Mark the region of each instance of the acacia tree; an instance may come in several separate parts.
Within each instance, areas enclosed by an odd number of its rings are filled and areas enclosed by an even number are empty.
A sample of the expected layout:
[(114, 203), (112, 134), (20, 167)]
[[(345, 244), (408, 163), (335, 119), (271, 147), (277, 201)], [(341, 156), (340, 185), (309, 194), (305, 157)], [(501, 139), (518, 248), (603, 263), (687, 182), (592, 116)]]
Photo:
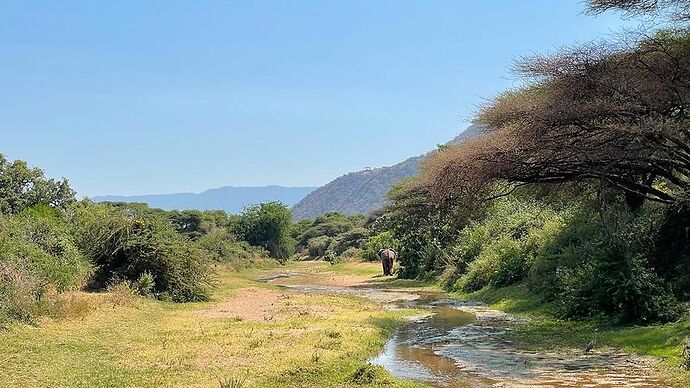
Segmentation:
[(522, 89), (505, 93), (481, 111), (479, 120), (491, 128), (482, 138), (438, 151), (425, 167), (424, 182), (434, 196), (447, 199), (456, 196), (475, 197), (486, 196), (488, 192), (507, 192), (522, 184), (590, 180), (599, 180), (624, 191), (630, 205), (636, 208), (644, 199), (671, 204), (677, 201), (690, 182), (690, 118), (688, 108), (690, 97), (690, 36), (685, 32), (664, 31), (645, 39), (628, 49), (612, 49), (603, 45), (592, 45), (550, 57), (537, 56), (521, 62), (516, 69), (529, 84)]
[(593, 13), (601, 13), (610, 10), (622, 10), (631, 16), (664, 13), (668, 14), (674, 19), (680, 21), (690, 19), (690, 0), (589, 0), (589, 10)]

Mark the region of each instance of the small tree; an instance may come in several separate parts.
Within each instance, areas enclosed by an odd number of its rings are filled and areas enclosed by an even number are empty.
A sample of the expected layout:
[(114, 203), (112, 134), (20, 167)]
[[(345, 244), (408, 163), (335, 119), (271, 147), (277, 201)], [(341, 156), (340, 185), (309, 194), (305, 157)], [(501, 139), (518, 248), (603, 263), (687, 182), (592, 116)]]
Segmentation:
[(4, 155), (0, 154), (0, 214), (15, 214), (27, 208), (39, 205), (49, 205), (56, 208), (64, 209), (75, 200), (75, 194), (65, 179), (58, 181), (45, 177), (43, 170), (36, 168), (30, 168), (25, 161), (19, 160), (11, 162), (6, 159)]
[(246, 208), (240, 217), (238, 224), (238, 232), (243, 239), (255, 246), (266, 248), (271, 256), (282, 260), (288, 258), (294, 251), (296, 245), (290, 235), (292, 213), (284, 204), (279, 202), (266, 202)]

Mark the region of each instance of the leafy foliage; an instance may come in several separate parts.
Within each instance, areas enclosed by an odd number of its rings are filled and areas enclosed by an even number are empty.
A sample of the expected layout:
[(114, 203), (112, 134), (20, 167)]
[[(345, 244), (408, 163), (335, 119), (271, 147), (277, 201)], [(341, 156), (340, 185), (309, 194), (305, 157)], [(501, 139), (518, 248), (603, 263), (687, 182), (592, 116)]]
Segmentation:
[(51, 305), (50, 293), (61, 292), (81, 286), (89, 273), (90, 267), (75, 245), (69, 231), (69, 226), (61, 214), (54, 209), (44, 205), (26, 209), (20, 213), (11, 217), (0, 216), (0, 322), (7, 319), (17, 319), (29, 322)]
[(482, 220), (472, 222), (460, 231), (457, 242), (450, 248), (453, 266), (462, 272), (468, 271), (459, 281), (458, 286), (465, 291), (475, 291), (488, 285), (503, 286), (514, 284), (523, 280), (527, 274), (529, 267), (544, 245), (563, 226), (565, 215), (554, 210), (543, 203), (515, 198), (508, 198), (495, 202)]
[(306, 246), (308, 241), (313, 238), (323, 236), (334, 237), (340, 234), (347, 232), (360, 225), (365, 219), (361, 216), (348, 216), (338, 213), (327, 213), (317, 217), (313, 220), (302, 220), (296, 224), (302, 229), (295, 235), (298, 249)]
[[(690, 53), (690, 31), (682, 24), (620, 44), (591, 44), (547, 56), (536, 56), (520, 61), (515, 68), (525, 81), (522, 87), (504, 93), (482, 108), (477, 122), (485, 125), (483, 135), (455, 145), (440, 147), (425, 161), (419, 177), (403, 183), (390, 193), (391, 204), (371, 224), (373, 234), (389, 231), (400, 243), (400, 276), (413, 277), (441, 274), (443, 285), (469, 292), (488, 287), (497, 288), (520, 283), (556, 306), (560, 316), (569, 318), (605, 316), (624, 322), (644, 323), (673, 320), (679, 313), (678, 301), (689, 297), (690, 276), (685, 269), (690, 261), (690, 214), (687, 198), (690, 191), (690, 106)], [(649, 1), (590, 0), (590, 6), (594, 13), (616, 8), (632, 13), (667, 13), (677, 22), (689, 22), (687, 0)]]
[(368, 238), (365, 245), (363, 254), (365, 259), (370, 260), (378, 260), (378, 252), (382, 249), (390, 248), (398, 251), (399, 243), (390, 231), (385, 231), (372, 236)]
[(368, 230), (360, 226), (364, 220), (364, 216), (348, 216), (338, 213), (328, 213), (311, 220), (301, 220), (293, 226), (292, 233), (297, 243), (297, 250), (306, 250), (311, 258), (316, 258), (325, 257), (326, 253), (329, 252), (329, 257), (342, 255), (345, 251), (351, 248), (361, 248), (369, 234)]
[(74, 202), (74, 193), (66, 180), (56, 181), (45, 177), (44, 173), (41, 169), (28, 167), (27, 163), (21, 160), (10, 162), (0, 153), (0, 214), (14, 214), (33, 206), (42, 205), (47, 205), (64, 210), (70, 203)]
[(124, 281), (137, 282), (141, 276), (147, 273), (153, 277), (153, 291), (158, 297), (179, 302), (204, 300), (208, 298), (211, 279), (206, 252), (193, 244), (176, 232), (170, 224), (156, 217), (135, 214), (105, 205), (84, 203), (76, 207), (73, 212), (74, 232), (79, 246), (97, 267), (89, 285), (95, 288), (104, 288), (113, 283)]
[(239, 269), (247, 267), (255, 263), (268, 256), (268, 252), (259, 247), (252, 246), (245, 241), (240, 240), (232, 233), (226, 229), (221, 229), (213, 233), (205, 234), (196, 240), (196, 245), (207, 252), (211, 260), (218, 262), (229, 264), (232, 268)]
[[(560, 314), (565, 317), (591, 316), (603, 314), (615, 317), (622, 321), (647, 322), (671, 320), (678, 316), (680, 310), (671, 289), (651, 264), (655, 261), (655, 245), (659, 238), (658, 224), (663, 218), (663, 209), (648, 203), (638, 215), (621, 216), (620, 211), (610, 209), (598, 218), (591, 209), (581, 209), (564, 230), (547, 245), (532, 269), (531, 288), (542, 292), (547, 298), (555, 301)], [(606, 219), (614, 216), (616, 223)]]
[(307, 249), (310, 257), (316, 258), (321, 257), (325, 254), (329, 247), (331, 242), (332, 238), (328, 236), (321, 236), (315, 237), (310, 239), (307, 244)]
[(240, 236), (252, 245), (266, 249), (272, 257), (283, 260), (287, 259), (294, 251), (294, 241), (290, 235), (290, 228), (292, 215), (289, 209), (281, 203), (277, 202), (268, 202), (246, 208), (239, 218), (237, 228)]

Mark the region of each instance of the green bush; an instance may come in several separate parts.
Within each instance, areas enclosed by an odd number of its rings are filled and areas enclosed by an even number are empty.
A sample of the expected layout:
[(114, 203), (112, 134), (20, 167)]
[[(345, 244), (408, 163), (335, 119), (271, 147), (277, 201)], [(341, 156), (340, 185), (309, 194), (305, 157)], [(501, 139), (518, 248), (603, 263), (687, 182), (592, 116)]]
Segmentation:
[(477, 291), (490, 284), (492, 278), (498, 270), (499, 263), (490, 255), (485, 255), (481, 258), (476, 260), (469, 264), (468, 268), (468, 272), (460, 277), (455, 286), (458, 289), (468, 292)]
[(237, 225), (237, 231), (240, 236), (251, 245), (266, 249), (272, 257), (282, 260), (285, 260), (295, 252), (295, 240), (290, 236), (291, 228), (291, 221), (292, 217), (291, 212), (285, 205), (279, 202), (268, 202), (246, 208), (240, 216)]
[(362, 249), (354, 247), (350, 247), (340, 254), (341, 257), (348, 258), (359, 259), (363, 258), (364, 252)]
[(565, 222), (566, 212), (558, 212), (541, 203), (509, 198), (495, 202), (481, 221), (472, 222), (460, 231), (456, 244), (450, 248), (453, 266), (463, 274), (454, 286), (467, 292), (475, 291), (489, 285), (500, 287), (514, 284), (522, 281), (527, 277), (531, 265), (547, 243), (559, 233)]
[[(563, 232), (554, 238), (534, 264), (530, 276), (530, 286), (555, 302), (561, 317), (582, 317), (604, 315), (626, 322), (646, 323), (671, 320), (678, 316), (680, 309), (670, 287), (654, 270), (648, 261), (655, 251), (655, 240), (662, 215), (657, 206), (648, 204), (636, 214), (615, 213), (616, 223), (613, 227), (603, 224), (602, 218), (593, 211), (585, 208), (570, 222)], [(610, 215), (604, 214), (604, 220)]]
[(500, 287), (517, 283), (523, 280), (528, 271), (528, 263), (525, 256), (531, 254), (525, 247), (524, 241), (504, 237), (501, 239), (490, 244), (482, 251), (477, 259), (469, 264), (467, 273), (460, 278), (458, 285), (463, 291), (469, 292), (478, 290), (488, 285)]
[(329, 248), (331, 250), (337, 255), (341, 255), (350, 248), (362, 248), (368, 236), (368, 232), (365, 228), (357, 227), (335, 236), (331, 241)]
[(153, 275), (150, 272), (146, 271), (140, 275), (135, 284), (135, 287), (139, 294), (143, 296), (153, 296), (155, 287), (155, 280)]
[(235, 269), (240, 269), (245, 268), (259, 261), (264, 258), (268, 257), (268, 252), (262, 248), (253, 246), (244, 241), (239, 240), (231, 233), (224, 228), (215, 232), (203, 235), (195, 241), (197, 246), (206, 251), (211, 260), (228, 264)]
[(362, 224), (364, 220), (363, 216), (348, 216), (340, 213), (332, 212), (316, 217), (313, 221), (309, 220), (300, 220), (293, 228), (294, 237), (297, 241), (297, 248), (306, 248), (309, 240), (313, 238), (324, 236), (333, 237), (347, 232), (357, 227)]
[(640, 257), (627, 257), (621, 252), (612, 251), (598, 261), (586, 266), (574, 268), (560, 268), (556, 279), (560, 287), (556, 300), (559, 313), (564, 317), (581, 317), (601, 315), (611, 316), (622, 322), (650, 323), (660, 321), (669, 321), (677, 318), (681, 310), (669, 287), (647, 266), (646, 260)]
[(110, 284), (122, 281), (136, 283), (145, 272), (151, 275), (154, 283), (153, 292), (157, 297), (180, 302), (205, 300), (209, 297), (211, 275), (206, 252), (175, 231), (171, 225), (162, 219), (145, 215), (134, 215), (122, 209), (85, 203), (76, 207), (73, 212), (74, 231), (79, 246), (92, 261), (97, 268), (90, 282), (90, 286), (97, 289), (104, 289)]
[(323, 258), (324, 260), (333, 264), (337, 263), (340, 261), (340, 257), (333, 251), (329, 249), (324, 253)]
[(399, 246), (399, 242), (395, 239), (392, 233), (388, 231), (385, 231), (378, 234), (369, 237), (364, 246), (364, 258), (371, 261), (379, 260), (378, 254), (380, 250), (388, 248), (393, 249), (397, 251)]
[(589, 317), (603, 315), (625, 322), (645, 323), (670, 320), (678, 316), (679, 308), (670, 286), (654, 269), (656, 243), (664, 213), (658, 205), (647, 204), (635, 213), (629, 213), (615, 197), (601, 209), (596, 209), (590, 201), (559, 209), (534, 201), (515, 198), (508, 198), (494, 202), (482, 219), (470, 223), (459, 233), (457, 241), (450, 249), (452, 259), (443, 276), (444, 283), (469, 293), (488, 286), (501, 287), (525, 281), (531, 290), (554, 304), (559, 315), (565, 318)]
[(310, 258), (316, 258), (324, 256), (329, 247), (331, 243), (332, 238), (327, 236), (319, 236), (321, 237), (316, 237), (309, 240), (307, 244), (307, 248)]
[(650, 258), (650, 264), (663, 279), (672, 285), (675, 295), (681, 300), (686, 301), (690, 300), (690, 258), (690, 193), (685, 193), (685, 199), (665, 210), (659, 218), (660, 224), (654, 253)]
[(78, 250), (69, 232), (69, 226), (60, 212), (46, 205), (27, 209), (12, 217), (0, 216), (0, 321), (4, 321), (17, 319), (28, 322), (33, 321), (37, 315), (43, 314), (52, 302), (51, 297), (52, 291), (61, 292), (79, 287), (83, 284), (90, 271), (90, 266)]

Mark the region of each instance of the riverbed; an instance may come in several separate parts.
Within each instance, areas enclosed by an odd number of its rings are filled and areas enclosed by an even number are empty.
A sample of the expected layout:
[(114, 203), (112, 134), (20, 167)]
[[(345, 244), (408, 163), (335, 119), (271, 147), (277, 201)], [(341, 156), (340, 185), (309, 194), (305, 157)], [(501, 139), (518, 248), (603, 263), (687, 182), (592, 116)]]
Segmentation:
[[(382, 352), (370, 360), (371, 364), (380, 365), (395, 377), (422, 382), (437, 387), (669, 387), (655, 372), (655, 361), (650, 358), (631, 355), (615, 349), (594, 347), (591, 352), (585, 352), (585, 344), (579, 349), (565, 348), (554, 351), (525, 351), (509, 339), (508, 333), (527, 321), (523, 318), (492, 309), (483, 304), (449, 297), (444, 293), (361, 286), (342, 286), (302, 284), (280, 281), (300, 275), (296, 273), (284, 273), (264, 280), (296, 291), (308, 293), (345, 294), (372, 299), (391, 309), (402, 308), (421, 309), (425, 313), (412, 318), (391, 335)], [(592, 339), (596, 342), (596, 333), (592, 333)]]

